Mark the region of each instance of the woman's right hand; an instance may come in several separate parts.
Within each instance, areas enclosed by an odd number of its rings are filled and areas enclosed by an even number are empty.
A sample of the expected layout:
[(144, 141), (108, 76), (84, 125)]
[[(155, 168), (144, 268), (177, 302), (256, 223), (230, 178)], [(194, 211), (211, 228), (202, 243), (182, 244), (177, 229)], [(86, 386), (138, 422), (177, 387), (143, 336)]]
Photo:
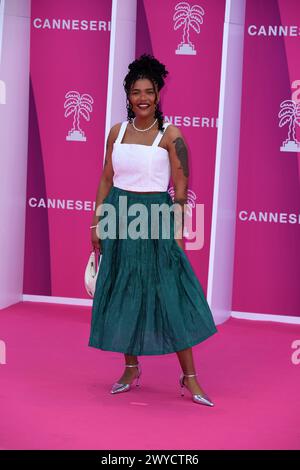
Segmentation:
[(102, 255), (102, 248), (101, 241), (98, 236), (97, 233), (97, 228), (95, 227), (91, 229), (91, 242), (94, 249), (98, 249)]

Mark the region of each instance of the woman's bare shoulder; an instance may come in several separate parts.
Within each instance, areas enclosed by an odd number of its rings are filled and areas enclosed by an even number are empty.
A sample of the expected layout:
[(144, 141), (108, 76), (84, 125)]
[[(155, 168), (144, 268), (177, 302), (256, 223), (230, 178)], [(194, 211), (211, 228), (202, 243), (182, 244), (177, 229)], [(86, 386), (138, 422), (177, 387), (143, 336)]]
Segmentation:
[(109, 132), (109, 136), (108, 137), (110, 141), (114, 142), (116, 140), (120, 130), (122, 123), (123, 122), (117, 122), (119, 123), (115, 123), (111, 128)]
[(181, 134), (181, 132), (180, 128), (173, 124), (168, 124), (168, 125), (165, 132), (169, 134)]
[(179, 127), (175, 126), (177, 125), (170, 124), (166, 129), (165, 134), (167, 144), (169, 145), (174, 142), (175, 139), (179, 138), (183, 138), (183, 136)]
[(111, 126), (110, 133), (115, 134), (113, 133), (118, 133), (121, 127), (122, 123), (123, 122), (117, 122), (119, 123), (115, 123), (112, 127)]

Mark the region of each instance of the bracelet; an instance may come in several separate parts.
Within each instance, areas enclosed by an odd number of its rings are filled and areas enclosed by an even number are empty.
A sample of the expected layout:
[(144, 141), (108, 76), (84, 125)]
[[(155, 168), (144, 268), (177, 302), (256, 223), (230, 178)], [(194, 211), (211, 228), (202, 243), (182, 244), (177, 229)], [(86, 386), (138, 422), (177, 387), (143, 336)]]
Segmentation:
[(90, 228), (94, 228), (98, 226), (97, 225), (94, 225), (90, 226)]

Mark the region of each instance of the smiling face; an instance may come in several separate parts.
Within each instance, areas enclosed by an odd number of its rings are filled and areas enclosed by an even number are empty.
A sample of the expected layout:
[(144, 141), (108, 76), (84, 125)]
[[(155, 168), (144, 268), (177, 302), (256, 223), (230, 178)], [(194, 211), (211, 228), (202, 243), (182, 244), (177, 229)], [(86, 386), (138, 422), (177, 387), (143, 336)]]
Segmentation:
[[(129, 96), (129, 100), (132, 105), (132, 109), (136, 116), (143, 118), (154, 116), (155, 112), (155, 104), (159, 101), (159, 93), (155, 84), (155, 90), (151, 81), (146, 78), (136, 80), (132, 85)], [(156, 101), (156, 94), (157, 96), (157, 102)]]

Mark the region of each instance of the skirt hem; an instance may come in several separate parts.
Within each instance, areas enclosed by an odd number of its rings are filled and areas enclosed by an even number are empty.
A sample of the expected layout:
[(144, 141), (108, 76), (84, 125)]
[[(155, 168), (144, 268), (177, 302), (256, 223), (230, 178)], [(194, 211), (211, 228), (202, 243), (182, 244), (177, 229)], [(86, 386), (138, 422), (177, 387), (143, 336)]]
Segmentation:
[(209, 334), (210, 335), (203, 336), (193, 342), (178, 348), (175, 350), (164, 351), (158, 352), (148, 352), (126, 351), (103, 347), (97, 345), (92, 343), (91, 340), (88, 344), (88, 346), (91, 347), (105, 351), (116, 352), (131, 355), (141, 356), (146, 355), (146, 356), (171, 354), (191, 347), (196, 346), (196, 345), (201, 343), (218, 332), (217, 328), (216, 330)]

